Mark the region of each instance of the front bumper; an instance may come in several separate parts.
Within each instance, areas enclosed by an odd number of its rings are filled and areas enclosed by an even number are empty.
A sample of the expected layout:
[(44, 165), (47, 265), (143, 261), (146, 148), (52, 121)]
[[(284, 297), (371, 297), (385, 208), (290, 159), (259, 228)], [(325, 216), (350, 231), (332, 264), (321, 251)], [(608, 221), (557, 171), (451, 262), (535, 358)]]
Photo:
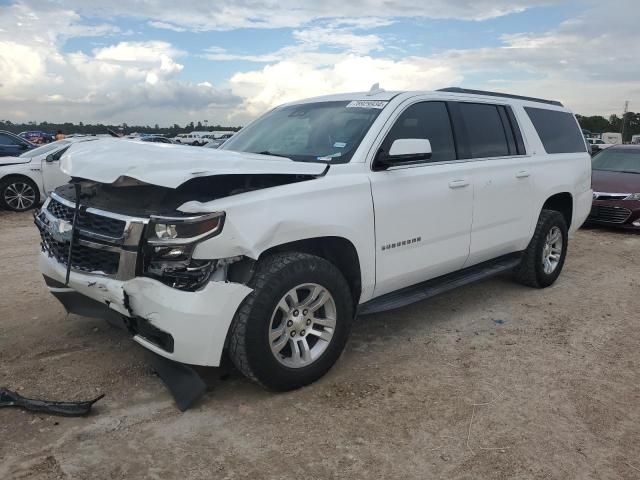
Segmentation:
[(587, 220), (587, 224), (601, 225), (605, 226), (635, 230), (640, 230), (640, 201), (616, 200), (594, 200), (590, 214)]
[(252, 290), (246, 286), (238, 283), (211, 281), (201, 290), (194, 292), (186, 292), (169, 287), (158, 281), (144, 277), (137, 277), (124, 281), (105, 276), (71, 271), (68, 285), (64, 286), (67, 268), (45, 252), (41, 252), (39, 260), (40, 269), (46, 279), (50, 292), (59, 299), (69, 313), (106, 319), (112, 322), (124, 319), (124, 323), (134, 332), (134, 340), (146, 348), (166, 358), (188, 364), (208, 366), (219, 366), (229, 327), (234, 316), (241, 303)]

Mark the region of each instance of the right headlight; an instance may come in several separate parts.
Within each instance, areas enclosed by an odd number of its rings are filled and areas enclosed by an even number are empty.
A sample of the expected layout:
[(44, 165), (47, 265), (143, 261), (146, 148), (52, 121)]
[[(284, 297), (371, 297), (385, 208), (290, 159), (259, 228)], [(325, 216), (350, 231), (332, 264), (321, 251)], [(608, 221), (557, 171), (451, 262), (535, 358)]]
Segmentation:
[(631, 200), (640, 201), (640, 193), (634, 193), (632, 194), (631, 194), (623, 200)]
[(206, 285), (217, 264), (217, 260), (197, 260), (192, 258), (193, 251), (197, 243), (219, 234), (223, 227), (225, 216), (224, 211), (192, 217), (176, 217), (152, 216), (148, 225), (144, 250), (143, 274), (174, 288), (189, 291), (195, 291)]
[(190, 217), (175, 217), (151, 216), (147, 232), (147, 242), (151, 245), (181, 245), (190, 244), (216, 235), (221, 232), (224, 222), (225, 215), (223, 211), (209, 214)]

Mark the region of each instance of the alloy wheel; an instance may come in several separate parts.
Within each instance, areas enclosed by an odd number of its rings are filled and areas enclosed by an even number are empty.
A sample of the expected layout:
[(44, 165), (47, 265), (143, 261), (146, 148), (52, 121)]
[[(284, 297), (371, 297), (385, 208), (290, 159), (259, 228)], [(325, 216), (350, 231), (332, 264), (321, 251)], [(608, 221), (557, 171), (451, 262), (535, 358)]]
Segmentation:
[(32, 186), (25, 182), (19, 181), (8, 185), (4, 191), (4, 201), (11, 209), (19, 211), (27, 210), (35, 204), (36, 198), (36, 192)]
[(562, 254), (563, 242), (562, 233), (559, 227), (553, 226), (547, 234), (543, 248), (542, 258), (544, 273), (548, 275), (554, 272), (558, 266)]
[(334, 298), (328, 290), (320, 285), (313, 283), (307, 283), (298, 286), (288, 291), (279, 301), (271, 317), (269, 332), (269, 341), (272, 354), (283, 365), (290, 368), (300, 368), (308, 366), (317, 360), (327, 349), (333, 337), (335, 331), (337, 310)]

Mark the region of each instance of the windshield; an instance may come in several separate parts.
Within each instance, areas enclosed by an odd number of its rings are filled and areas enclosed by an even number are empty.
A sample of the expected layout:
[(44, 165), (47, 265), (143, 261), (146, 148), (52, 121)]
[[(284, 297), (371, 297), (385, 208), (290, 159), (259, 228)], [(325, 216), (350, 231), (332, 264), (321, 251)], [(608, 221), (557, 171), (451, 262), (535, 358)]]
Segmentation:
[(220, 150), (231, 150), (281, 156), (297, 161), (329, 163), (348, 163), (371, 125), (387, 102), (373, 101), (336, 101), (291, 105), (272, 110), (244, 129), (234, 135), (221, 146)]
[(29, 157), (29, 158), (44, 154), (48, 154), (56, 150), (69, 144), (69, 141), (62, 140), (56, 142), (50, 143), (28, 151), (21, 154), (20, 157)]
[(593, 170), (599, 170), (619, 172), (634, 173), (640, 174), (640, 148), (610, 148), (602, 151), (593, 157), (592, 166)]

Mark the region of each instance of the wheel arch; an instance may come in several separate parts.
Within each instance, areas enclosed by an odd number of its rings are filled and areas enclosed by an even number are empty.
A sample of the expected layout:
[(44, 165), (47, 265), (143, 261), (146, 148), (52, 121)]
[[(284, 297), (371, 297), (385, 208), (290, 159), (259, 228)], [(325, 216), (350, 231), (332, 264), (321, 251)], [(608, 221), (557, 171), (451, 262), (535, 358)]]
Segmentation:
[(362, 291), (362, 277), (360, 259), (355, 245), (349, 240), (343, 237), (335, 236), (326, 236), (298, 240), (276, 245), (269, 248), (260, 254), (258, 260), (265, 258), (276, 253), (292, 251), (311, 254), (325, 259), (330, 262), (338, 268), (344, 276), (350, 287), (355, 307), (359, 302)]
[(547, 198), (542, 207), (544, 209), (557, 211), (563, 215), (567, 224), (567, 228), (570, 229), (572, 224), (574, 203), (572, 194), (568, 192), (561, 192), (552, 195)]

